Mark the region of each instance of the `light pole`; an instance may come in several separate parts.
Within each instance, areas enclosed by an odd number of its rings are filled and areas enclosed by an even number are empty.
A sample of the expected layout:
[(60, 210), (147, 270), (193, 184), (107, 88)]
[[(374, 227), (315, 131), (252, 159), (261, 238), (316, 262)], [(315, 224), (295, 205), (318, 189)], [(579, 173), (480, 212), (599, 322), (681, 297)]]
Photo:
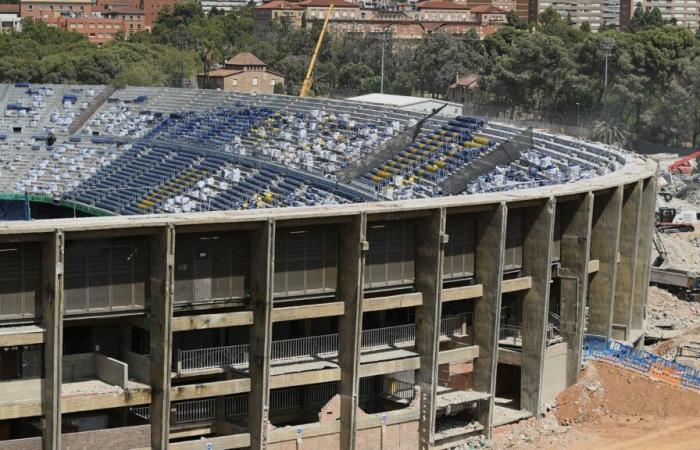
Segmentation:
[(385, 57), (385, 48), (387, 33), (386, 29), (383, 35), (382, 43), (381, 56), (381, 74), (380, 89), (380, 93), (384, 94), (384, 69), (385, 63), (384, 65)]
[(581, 133), (580, 114), (580, 103), (578, 102), (576, 102), (577, 110), (577, 125), (579, 136), (579, 140), (581, 137)]
[(608, 77), (608, 60), (611, 55), (612, 50), (615, 46), (616, 42), (613, 38), (607, 38), (603, 40), (601, 45), (603, 49), (604, 53), (605, 60), (604, 81), (603, 101), (604, 111), (605, 113), (607, 104), (606, 97), (607, 93)]

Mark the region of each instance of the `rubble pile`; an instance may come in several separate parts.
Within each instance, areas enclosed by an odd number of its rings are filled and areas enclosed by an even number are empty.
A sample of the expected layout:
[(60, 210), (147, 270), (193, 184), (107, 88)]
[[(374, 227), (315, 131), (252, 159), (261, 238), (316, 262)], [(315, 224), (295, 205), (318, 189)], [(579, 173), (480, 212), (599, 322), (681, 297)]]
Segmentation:
[(647, 307), (647, 313), (646, 332), (647, 336), (653, 339), (670, 339), (678, 336), (685, 331), (700, 327), (700, 304), (693, 302), (687, 302), (679, 299), (672, 294), (662, 289), (650, 285)]

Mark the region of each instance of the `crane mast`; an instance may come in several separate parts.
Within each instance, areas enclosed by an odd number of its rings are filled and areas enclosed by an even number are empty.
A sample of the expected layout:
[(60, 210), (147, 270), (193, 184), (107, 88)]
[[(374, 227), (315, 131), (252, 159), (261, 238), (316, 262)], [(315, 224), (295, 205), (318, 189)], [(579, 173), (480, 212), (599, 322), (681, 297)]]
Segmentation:
[(307, 72), (300, 91), (299, 97), (306, 97), (310, 92), (313, 81), (313, 72), (315, 65), (325, 34), (327, 30), (330, 18), (335, 5), (331, 3), (329, 7), (317, 42), (308, 67)]

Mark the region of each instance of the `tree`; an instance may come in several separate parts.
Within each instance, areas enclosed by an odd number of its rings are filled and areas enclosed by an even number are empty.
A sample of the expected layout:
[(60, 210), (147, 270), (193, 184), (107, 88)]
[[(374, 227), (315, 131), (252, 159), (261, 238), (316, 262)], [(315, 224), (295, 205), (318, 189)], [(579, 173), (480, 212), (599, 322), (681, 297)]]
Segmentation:
[(524, 30), (528, 28), (527, 22), (520, 17), (515, 10), (510, 10), (507, 14), (506, 19), (507, 17), (507, 25), (514, 28)]
[(586, 21), (583, 21), (580, 25), (580, 26), (579, 30), (585, 33), (589, 33), (592, 31), (590, 22)]

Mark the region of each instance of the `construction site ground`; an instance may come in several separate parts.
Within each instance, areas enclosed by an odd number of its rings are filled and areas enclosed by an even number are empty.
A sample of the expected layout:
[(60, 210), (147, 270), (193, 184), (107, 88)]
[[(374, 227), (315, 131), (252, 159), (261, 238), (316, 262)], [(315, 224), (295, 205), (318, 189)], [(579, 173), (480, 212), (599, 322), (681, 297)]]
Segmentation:
[[(546, 449), (602, 450), (613, 449), (700, 449), (700, 393), (650, 379), (625, 369), (602, 362), (587, 362), (578, 382), (559, 395), (553, 407), (540, 422), (533, 418), (495, 428), (490, 448), (535, 450)], [(650, 287), (646, 330), (653, 338), (645, 349), (672, 359), (676, 356), (680, 347), (700, 341), (700, 304), (681, 300), (661, 289)], [(679, 358), (678, 362), (700, 368), (700, 358)]]

